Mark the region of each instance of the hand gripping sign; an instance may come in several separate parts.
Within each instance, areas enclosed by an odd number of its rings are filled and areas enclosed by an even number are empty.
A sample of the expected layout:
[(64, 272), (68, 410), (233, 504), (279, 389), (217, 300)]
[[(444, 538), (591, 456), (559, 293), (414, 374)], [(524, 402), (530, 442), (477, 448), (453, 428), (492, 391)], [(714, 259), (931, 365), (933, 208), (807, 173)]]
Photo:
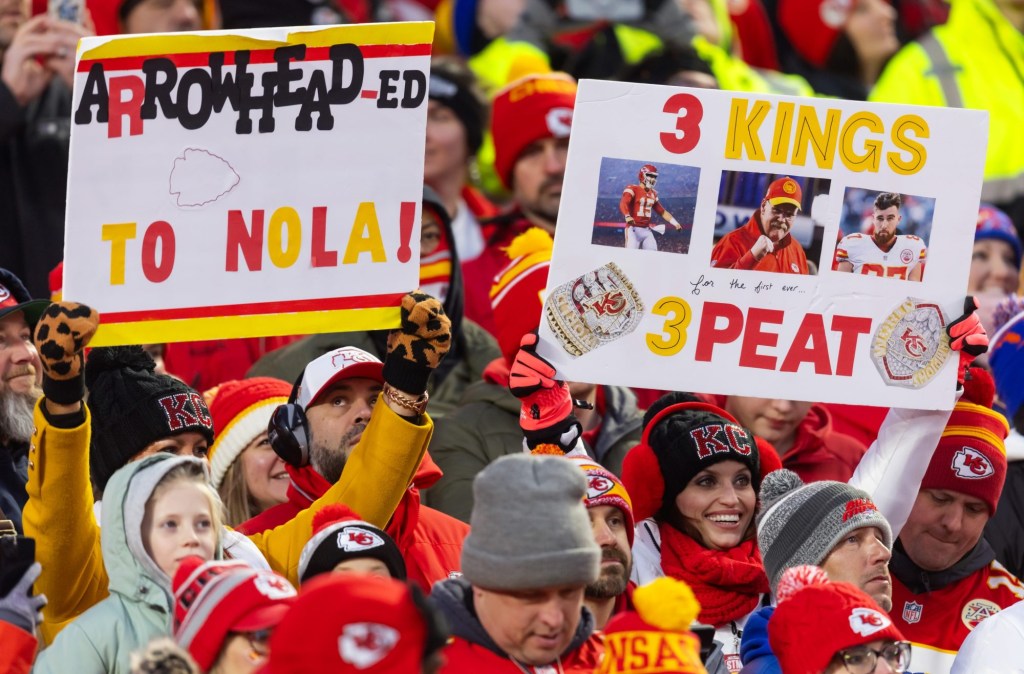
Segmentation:
[(578, 92), (538, 350), (568, 380), (710, 393), (930, 409), (950, 408), (954, 402), (955, 374), (944, 326), (959, 315), (966, 286), (982, 178), (988, 119), (983, 112), (584, 81)]
[(97, 307), (104, 318), (92, 344), (101, 345), (369, 329), (398, 325), (400, 295), (417, 285), (419, 227), (427, 85), (433, 26), (430, 22), (85, 39), (81, 44), (74, 91), (65, 252), (65, 297)]

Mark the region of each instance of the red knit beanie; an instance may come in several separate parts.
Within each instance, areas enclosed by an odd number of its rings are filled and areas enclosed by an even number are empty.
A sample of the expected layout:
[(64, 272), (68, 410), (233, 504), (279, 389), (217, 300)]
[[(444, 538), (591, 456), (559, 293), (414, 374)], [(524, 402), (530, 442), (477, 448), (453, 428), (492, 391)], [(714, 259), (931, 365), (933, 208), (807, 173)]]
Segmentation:
[(595, 674), (707, 674), (700, 658), (700, 641), (688, 630), (700, 611), (700, 605), (689, 586), (683, 581), (668, 577), (661, 577), (633, 591), (632, 599), (635, 610), (617, 614), (609, 621), (604, 632), (605, 654)]
[(336, 674), (420, 672), (429, 637), (426, 620), (414, 600), (412, 587), (394, 579), (352, 573), (348, 574), (328, 574), (314, 579), (304, 586), (293, 608), (277, 627), (271, 638), (270, 663), (260, 674), (306, 674), (314, 672), (331, 672)]
[(819, 68), (825, 65), (836, 41), (846, 24), (852, 11), (855, 0), (780, 0), (778, 7), (778, 22), (783, 32), (797, 53), (810, 64)]
[(249, 379), (227, 381), (203, 393), (217, 432), (209, 452), (212, 485), (218, 489), (227, 471), (242, 452), (257, 436), (266, 431), (273, 412), (278, 406), (287, 402), (292, 386), (285, 381), (267, 377), (258, 377)]
[(587, 493), (584, 499), (587, 508), (608, 505), (618, 508), (626, 518), (628, 542), (631, 548), (633, 544), (635, 523), (631, 499), (620, 479), (588, 456), (570, 455), (565, 458), (575, 462), (585, 473), (587, 477)]
[(490, 293), (498, 344), (507, 363), (511, 364), (519, 348), (523, 335), (538, 328), (543, 308), (543, 296), (546, 286), (553, 242), (552, 237), (541, 228), (533, 227), (515, 238), (505, 250), (511, 262), (496, 275)]
[(491, 128), (495, 150), (495, 170), (505, 186), (511, 188), (513, 167), (524, 149), (533, 142), (547, 138), (566, 138), (569, 134), (577, 87), (575, 80), (565, 73), (549, 73), (525, 77), (512, 83), (497, 93), (492, 104)]
[(291, 605), (297, 592), (285, 578), (271, 571), (257, 570), (238, 560), (204, 562), (200, 557), (192, 556), (183, 560), (174, 576), (174, 637), (178, 644), (186, 649), (204, 671), (210, 671), (230, 632), (253, 632), (274, 627), (279, 623)]
[(1004, 442), (1009, 432), (1009, 426), (1004, 416), (992, 410), (995, 388), (991, 375), (982, 368), (971, 368), (962, 397), (956, 405), (937, 447), (921, 484), (921, 489), (941, 489), (968, 495), (982, 500), (988, 505), (990, 514), (994, 513), (1006, 478), (1007, 462)]
[(837, 652), (879, 640), (903, 641), (904, 637), (894, 625), (889, 617), (874, 601), (871, 597), (852, 584), (839, 582), (830, 582), (823, 570), (810, 566), (797, 566), (787, 570), (779, 581), (778, 605), (768, 623), (769, 643), (785, 674), (818, 674), (824, 672)]

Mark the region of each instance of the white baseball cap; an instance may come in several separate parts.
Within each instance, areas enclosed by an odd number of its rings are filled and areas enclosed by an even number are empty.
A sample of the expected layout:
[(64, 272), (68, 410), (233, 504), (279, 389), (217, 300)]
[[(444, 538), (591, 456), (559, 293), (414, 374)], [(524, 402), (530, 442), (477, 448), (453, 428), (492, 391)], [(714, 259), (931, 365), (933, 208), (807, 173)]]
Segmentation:
[(350, 378), (367, 378), (383, 382), (383, 363), (373, 355), (356, 347), (341, 347), (325, 354), (310, 362), (305, 368), (295, 402), (304, 409), (308, 408), (321, 394), (325, 392), (338, 380)]

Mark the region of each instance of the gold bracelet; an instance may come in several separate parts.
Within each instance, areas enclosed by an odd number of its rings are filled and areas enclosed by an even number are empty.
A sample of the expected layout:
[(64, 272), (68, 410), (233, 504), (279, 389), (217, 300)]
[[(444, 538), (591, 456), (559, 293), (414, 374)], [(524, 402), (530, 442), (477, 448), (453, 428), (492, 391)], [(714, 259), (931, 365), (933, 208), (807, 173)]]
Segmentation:
[(405, 395), (385, 381), (382, 389), (382, 393), (387, 400), (392, 403), (410, 411), (417, 415), (423, 414), (429, 400), (429, 395), (425, 392), (421, 394), (418, 398), (411, 398)]

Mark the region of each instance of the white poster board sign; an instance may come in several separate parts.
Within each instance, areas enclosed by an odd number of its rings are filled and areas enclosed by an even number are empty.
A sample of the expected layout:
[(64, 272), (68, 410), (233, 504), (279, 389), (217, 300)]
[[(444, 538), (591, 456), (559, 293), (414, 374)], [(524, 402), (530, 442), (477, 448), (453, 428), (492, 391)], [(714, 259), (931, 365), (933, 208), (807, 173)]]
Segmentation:
[(874, 104), (585, 80), (578, 93), (538, 350), (569, 380), (721, 394), (932, 409), (950, 408), (954, 401), (956, 358), (951, 356), (943, 327), (962, 313), (982, 180), (987, 133), (986, 112)]
[(93, 345), (175, 341), (393, 327), (398, 324), (400, 295), (417, 286), (420, 212), (432, 23), (401, 23), (83, 39), (74, 88), (66, 234), (64, 297), (94, 306), (103, 317)]

